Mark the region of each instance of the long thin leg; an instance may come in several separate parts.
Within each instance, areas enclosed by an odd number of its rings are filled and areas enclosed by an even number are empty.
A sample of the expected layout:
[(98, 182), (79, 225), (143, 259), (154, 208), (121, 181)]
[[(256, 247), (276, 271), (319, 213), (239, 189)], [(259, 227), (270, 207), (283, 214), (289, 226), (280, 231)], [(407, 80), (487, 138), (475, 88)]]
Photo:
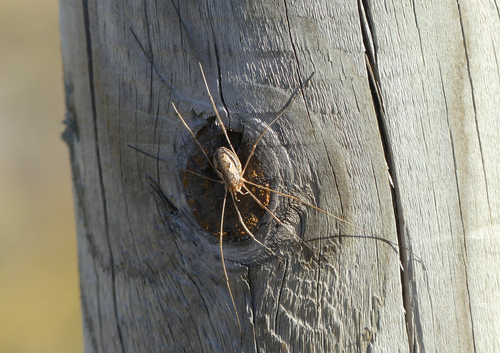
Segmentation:
[(215, 168), (211, 160), (205, 150), (201, 145), (201, 144), (198, 140), (193, 132), (187, 124), (180, 113), (178, 111), (174, 103), (171, 100), (171, 103), (175, 111), (185, 127), (186, 127), (197, 144), (203, 153), (214, 170), (215, 170)]
[(190, 170), (178, 167), (176, 167), (178, 170), (203, 178), (208, 180), (214, 182), (221, 184), (225, 184), (226, 183), (222, 180), (218, 180), (210, 178), (198, 173), (194, 172)]
[(292, 234), (296, 236), (299, 241), (313, 253), (315, 253), (314, 252), (305, 241), (298, 236), (295, 232), (290, 231), (286, 225), (270, 210), (248, 189), (244, 184), (243, 187), (247, 192), (246, 193), (250, 195), (256, 202), (256, 203), (268, 213), (282, 226), (286, 229)]
[(229, 138), (225, 127), (219, 114), (213, 98), (209, 89), (203, 68), (200, 61), (198, 61), (199, 66), (202, 74), (206, 89), (209, 96), (210, 101), (216, 115), (217, 119), (218, 122), (221, 127), (232, 152), (236, 155), (237, 155), (235, 150)]
[(227, 194), (227, 187), (226, 189), (223, 204), (221, 218), (220, 226), (219, 241), (220, 250), (223, 269), (227, 285), (234, 309), (238, 323), (240, 331), (241, 332), (242, 330), (240, 321), (236, 306), (230, 285), (225, 263), (223, 251), (223, 227), (225, 211), (226, 202)]
[(231, 193), (232, 198), (235, 209), (236, 209), (240, 224), (244, 229), (247, 234), (256, 242), (263, 247), (269, 252), (273, 255), (277, 257), (281, 260), (281, 257), (277, 255), (274, 251), (258, 240), (253, 234), (247, 227), (245, 224), (240, 212), (237, 206), (236, 200), (234, 194), (235, 193)]
[(272, 192), (277, 194), (288, 198), (294, 200), (314, 209), (322, 213), (340, 221), (344, 223), (352, 226), (364, 231), (369, 234), (376, 236), (376, 235), (361, 227), (355, 224), (345, 220), (320, 208), (312, 204), (302, 200), (294, 196), (274, 190), (258, 184), (245, 180), (245, 182), (256, 187), (263, 189), (267, 191)]
[(275, 214), (269, 210), (253, 193), (244, 185), (243, 184), (243, 188), (247, 191), (246, 192), (245, 194), (249, 194), (255, 201), (258, 205), (266, 211), (281, 225), (285, 227), (286, 227), (277, 216), (273, 215)]
[(165, 160), (151, 154), (139, 149), (139, 148), (136, 147), (129, 144), (128, 143), (128, 147), (133, 149), (145, 155), (153, 158), (160, 161), (164, 162), (169, 163), (169, 161)]
[(417, 255), (410, 249), (387, 239), (378, 236), (372, 235), (333, 235), (329, 236), (321, 237), (309, 239), (305, 242), (311, 242), (321, 240), (339, 238), (354, 238), (371, 239), (380, 241), (384, 242), (390, 246), (397, 253), (398, 253), (397, 249), (403, 249), (407, 251), (414, 257), (416, 261), (422, 264), (424, 271), (426, 268), (421, 258)]
[[(380, 237), (364, 228), (360, 226), (348, 221), (343, 219), (320, 208), (312, 204), (302, 200), (294, 196), (271, 189), (261, 185), (245, 180), (245, 182), (256, 187), (269, 191), (296, 201), (301, 203), (318, 211), (339, 221), (357, 228), (370, 235), (369, 236), (349, 235), (342, 235), (342, 237), (346, 237), (357, 238), (362, 237), (374, 239), (382, 241), (388, 244), (397, 248), (406, 250), (410, 252), (419, 262), (421, 262), (420, 258), (409, 249), (387, 239)], [(338, 236), (332, 236), (328, 237), (324, 237), (313, 240), (333, 238)]]
[[(172, 88), (168, 84), (166, 80), (157, 69), (152, 60), (146, 52), (145, 48), (143, 47), (134, 31), (130, 27), (130, 30), (141, 50), (152, 66), (154, 70), (169, 91), (170, 95), (172, 95)], [(193, 132), (187, 124), (180, 113), (178, 111), (174, 103), (171, 100), (171, 103), (174, 109), (181, 121), (190, 133), (193, 138), (198, 145), (212, 167), (214, 167), (212, 162), (198, 140)], [(208, 92), (211, 100), (213, 102), (210, 92)], [(220, 120), (217, 110), (216, 114)], [(205, 85), (206, 83), (205, 76), (203, 77), (205, 81)], [(211, 105), (215, 108), (214, 103)], [(225, 129), (224, 132), (227, 136)], [(202, 74), (204, 75), (202, 69)], [(208, 85), (207, 88), (208, 90)]]
[(242, 175), (244, 175), (247, 168), (249, 164), (249, 162), (255, 151), (256, 147), (262, 138), (265, 133), (276, 121), (280, 119), (291, 104), (298, 96), (298, 91), (302, 90), (307, 84), (313, 76), (315, 72), (313, 72), (309, 78), (298, 88), (297, 92), (289, 101), (281, 111), (273, 120), (261, 133), (254, 144), (253, 145), (250, 153), (243, 169)]
[[(194, 172), (193, 171), (178, 167), (176, 167), (177, 169), (187, 173), (193, 174), (194, 175), (217, 183), (224, 184), (226, 183), (222, 180), (218, 180), (210, 178), (198, 173)], [(129, 144), (128, 147), (129, 147), (143, 154), (163, 162), (169, 163), (169, 161), (165, 160), (141, 150), (136, 147)]]

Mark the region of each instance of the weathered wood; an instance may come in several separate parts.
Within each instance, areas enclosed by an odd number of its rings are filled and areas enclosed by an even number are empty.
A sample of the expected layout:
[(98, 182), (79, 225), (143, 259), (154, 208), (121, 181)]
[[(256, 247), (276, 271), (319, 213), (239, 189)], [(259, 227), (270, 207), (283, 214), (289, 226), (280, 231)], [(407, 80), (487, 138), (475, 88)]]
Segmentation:
[[(499, 136), (499, 102), (498, 57), (500, 38), (498, 10), (488, 4), (442, 2), (431, 7), (416, 3), (412, 7), (397, 6), (389, 10), (374, 4), (371, 14), (382, 94), (386, 115), (385, 122), (392, 158), (391, 169), (396, 184), (401, 230), (416, 253), (421, 254), (427, 269), (426, 273), (415, 273), (410, 290), (414, 318), (416, 346), (425, 351), (491, 352), (500, 350), (500, 343), (496, 337), (500, 329), (498, 295), (499, 291), (498, 270), (500, 242), (498, 235), (498, 163), (499, 151), (495, 141)], [(395, 29), (389, 22), (397, 25), (399, 35), (394, 35)]]
[[(498, 175), (499, 101), (498, 57), (500, 22), (494, 9), (461, 3), (420, 4), (329, 1), (306, 2), (196, 1), (150, 3), (140, 2), (61, 0), (61, 29), (68, 111), (66, 137), (71, 149), (77, 219), (85, 352), (135, 352), (198, 351), (209, 352), (420, 351), (487, 352), (500, 350), (495, 333), (500, 332), (498, 264)], [(190, 168), (207, 162), (169, 104), (171, 99), (207, 149), (215, 148), (222, 141), (198, 66), (198, 58), (204, 68), (211, 91), (225, 124), (245, 150), (313, 72), (314, 76), (280, 120), (265, 134), (254, 158), (269, 186), (315, 204), (359, 226), (344, 225), (301, 204), (273, 194), (269, 206), (287, 226), (283, 227), (265, 215), (253, 234), (282, 257), (272, 256), (252, 240), (224, 242), (224, 254), (242, 328), (240, 332), (223, 275), (217, 238), (206, 227), (218, 228), (212, 217), (199, 222), (200, 208), (206, 207), (209, 216), (218, 212), (208, 207), (223, 203), (218, 191), (204, 192), (175, 167)], [(296, 238), (311, 239), (340, 233), (346, 235), (366, 233), (363, 228), (404, 245), (423, 259), (420, 265), (404, 250), (400, 258), (387, 244), (367, 239), (324, 240), (307, 243), (323, 257), (311, 256)], [(133, 150), (130, 145), (163, 159), (157, 160)], [(242, 213), (254, 212), (241, 203)]]

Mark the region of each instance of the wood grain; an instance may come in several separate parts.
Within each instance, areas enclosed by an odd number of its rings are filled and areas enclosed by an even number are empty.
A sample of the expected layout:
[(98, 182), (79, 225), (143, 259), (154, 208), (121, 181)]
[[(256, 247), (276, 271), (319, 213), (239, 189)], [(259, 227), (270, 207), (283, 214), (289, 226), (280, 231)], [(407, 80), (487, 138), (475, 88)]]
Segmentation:
[[(217, 352), (449, 351), (462, 352), (499, 350), (491, 335), (498, 331), (498, 225), (498, 130), (498, 20), (494, 11), (457, 3), (423, 4), (328, 1), (229, 1), (141, 2), (61, 0), (62, 45), (67, 93), (69, 140), (72, 160), (77, 219), (83, 314), (86, 352), (139, 352), (190, 351)], [(206, 205), (223, 203), (218, 193), (202, 193), (186, 187), (185, 175), (176, 168), (205, 164), (193, 140), (170, 106), (171, 99), (208, 150), (221, 142), (220, 133), (197, 65), (200, 60), (222, 119), (242, 148), (248, 147), (314, 71), (314, 76), (278, 123), (265, 134), (255, 156), (265, 181), (273, 188), (297, 196), (357, 225), (342, 224), (299, 203), (274, 195), (269, 205), (286, 226), (279, 225), (268, 216), (261, 218), (254, 235), (281, 256), (281, 260), (250, 240), (224, 242), (224, 255), (242, 327), (240, 333), (224, 278), (217, 239), (197, 217), (192, 198)], [(366, 233), (363, 228), (405, 246), (424, 260), (421, 265), (405, 250), (399, 255), (385, 243), (364, 239), (321, 240), (308, 243), (320, 256), (312, 256), (298, 241), (339, 234), (350, 235)], [(163, 160), (153, 159), (127, 146), (131, 145)]]

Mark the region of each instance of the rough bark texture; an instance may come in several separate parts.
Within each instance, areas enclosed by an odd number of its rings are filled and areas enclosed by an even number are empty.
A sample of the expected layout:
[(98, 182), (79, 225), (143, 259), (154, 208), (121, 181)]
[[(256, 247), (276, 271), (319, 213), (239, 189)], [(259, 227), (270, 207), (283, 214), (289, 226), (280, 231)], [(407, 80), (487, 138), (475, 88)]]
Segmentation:
[[(498, 63), (500, 43), (499, 5), (494, 3), (438, 2), (302, 1), (128, 1), (61, 0), (62, 43), (68, 111), (65, 139), (69, 142), (73, 169), (86, 352), (334, 352), (487, 352), (500, 351), (499, 260), (499, 177), (500, 71)], [(184, 167), (202, 173), (209, 165), (169, 104), (172, 100), (209, 153), (224, 141), (210, 105), (197, 62), (203, 65), (213, 97), (235, 144), (245, 151), (293, 96), (299, 94), (281, 119), (265, 133), (252, 163), (258, 182), (312, 203), (358, 226), (354, 227), (317, 212), (298, 202), (273, 194), (267, 204), (284, 224), (279, 224), (267, 215), (254, 217), (254, 235), (280, 256), (275, 256), (251, 239), (240, 240), (232, 218), (226, 225), (229, 235), (224, 243), (224, 254), (242, 328), (240, 332), (223, 273), (218, 241), (214, 234), (222, 203), (223, 187), (177, 170)], [(312, 255), (300, 241), (337, 234), (366, 234), (366, 230), (405, 246), (422, 259), (421, 264), (407, 251), (396, 252), (382, 241), (347, 238), (309, 242), (316, 255)], [(241, 201), (241, 213), (252, 216), (255, 209)], [(314, 71), (314, 76), (305, 88), (297, 90)], [(141, 154), (129, 144), (156, 157)]]

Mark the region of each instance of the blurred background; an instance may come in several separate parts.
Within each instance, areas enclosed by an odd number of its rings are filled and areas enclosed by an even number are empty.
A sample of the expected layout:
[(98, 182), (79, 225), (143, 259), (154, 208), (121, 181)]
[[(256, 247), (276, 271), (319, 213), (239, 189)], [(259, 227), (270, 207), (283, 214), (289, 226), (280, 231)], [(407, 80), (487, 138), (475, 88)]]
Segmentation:
[(63, 131), (64, 109), (63, 83), (60, 44), (58, 4), (57, 0), (0, 0), (0, 349), (0, 353), (35, 352), (83, 352), (78, 280), (76, 240), (71, 181), (68, 151), (60, 136)]

